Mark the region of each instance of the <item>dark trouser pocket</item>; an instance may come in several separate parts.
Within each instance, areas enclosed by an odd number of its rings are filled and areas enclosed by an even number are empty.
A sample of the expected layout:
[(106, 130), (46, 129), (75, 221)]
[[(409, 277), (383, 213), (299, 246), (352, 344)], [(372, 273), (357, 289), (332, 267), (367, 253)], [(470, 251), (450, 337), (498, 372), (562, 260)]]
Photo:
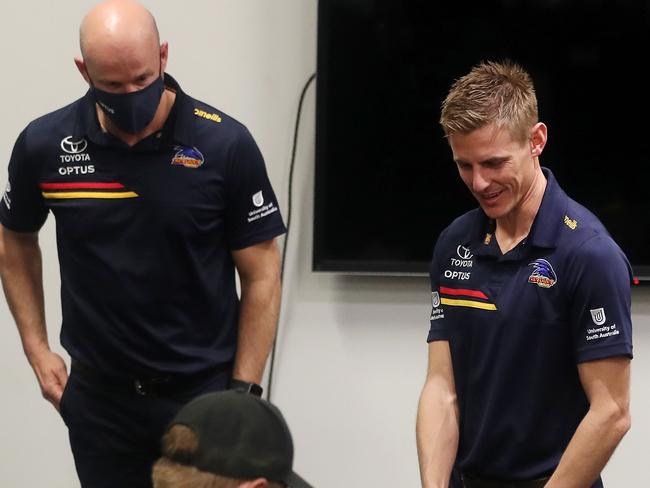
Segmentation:
[(73, 375), (71, 371), (64, 388), (59, 404), (59, 413), (63, 420), (67, 424), (67, 411), (66, 407), (67, 403), (67, 399), (70, 389), (74, 386), (72, 385), (73, 379)]

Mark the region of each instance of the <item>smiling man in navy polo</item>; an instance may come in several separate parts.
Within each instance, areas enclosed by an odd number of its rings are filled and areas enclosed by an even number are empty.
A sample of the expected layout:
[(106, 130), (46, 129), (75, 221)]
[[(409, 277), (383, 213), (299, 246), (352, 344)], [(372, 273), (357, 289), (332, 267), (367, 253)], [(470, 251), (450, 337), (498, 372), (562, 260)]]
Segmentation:
[(632, 339), (630, 309), (631, 271), (626, 257), (594, 215), (564, 194), (550, 170), (540, 167), (539, 157), (547, 141), (547, 127), (538, 120), (535, 93), (529, 75), (515, 63), (482, 63), (454, 83), (443, 105), (441, 121), (461, 177), (481, 206), (455, 220), (438, 238), (431, 265), (432, 300), (428, 373), (419, 404), (417, 434), (422, 485), (428, 487), (495, 488), (572, 488), (603, 487), (599, 474), (630, 425), (629, 384)]
[[(131, 0), (115, 0), (99, 4), (86, 15), (80, 30), (82, 56), (75, 63), (91, 89), (84, 97), (29, 124), (17, 139), (9, 166), (9, 181), (0, 206), (0, 262), (4, 289), (19, 330), (26, 355), (37, 376), (44, 397), (58, 409), (67, 425), (77, 471), (84, 487), (149, 487), (151, 463), (158, 457), (161, 434), (179, 407), (199, 394), (231, 387), (261, 394), (262, 373), (273, 340), (280, 303), (279, 256), (275, 240), (285, 229), (261, 154), (246, 127), (220, 111), (185, 94), (166, 70), (168, 43), (160, 43), (154, 19), (146, 9)], [(62, 358), (50, 350), (45, 325), (38, 232), (50, 211), (56, 218), (63, 321), (60, 341), (73, 359), (69, 378)], [(241, 301), (236, 293), (235, 270), (241, 279)]]

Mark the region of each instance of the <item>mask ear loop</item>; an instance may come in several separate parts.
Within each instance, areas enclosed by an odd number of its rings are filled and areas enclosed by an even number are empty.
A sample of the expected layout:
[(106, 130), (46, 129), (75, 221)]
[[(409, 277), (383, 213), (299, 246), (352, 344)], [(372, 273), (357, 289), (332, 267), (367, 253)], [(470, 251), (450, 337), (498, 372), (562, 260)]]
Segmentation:
[(166, 92), (167, 88), (165, 84), (165, 74), (163, 70), (162, 69), (162, 57), (160, 58), (159, 75), (162, 80), (163, 88), (163, 97), (165, 94), (165, 90)]
[(165, 74), (162, 69), (162, 55), (160, 55), (159, 58), (159, 75), (163, 80), (164, 83), (164, 74)]
[[(102, 132), (107, 133), (108, 131), (106, 127), (102, 121), (101, 118), (97, 113), (95, 110), (95, 115)], [(96, 89), (96, 87), (87, 69), (86, 70), (86, 74), (90, 83), (90, 85), (92, 89)], [(97, 102), (95, 100), (95, 106), (97, 106)]]

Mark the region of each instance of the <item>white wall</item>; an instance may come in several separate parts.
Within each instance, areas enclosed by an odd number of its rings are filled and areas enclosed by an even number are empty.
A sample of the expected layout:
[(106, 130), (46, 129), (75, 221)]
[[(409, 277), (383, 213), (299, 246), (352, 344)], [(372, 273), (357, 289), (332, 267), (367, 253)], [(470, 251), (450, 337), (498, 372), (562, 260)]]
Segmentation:
[[(314, 138), (314, 86), (306, 97), (294, 185), (294, 218), (290, 241), (273, 398), (286, 414), (296, 442), (296, 470), (319, 487), (418, 487), (414, 426), (417, 398), (425, 373), (429, 302), (427, 279), (350, 277), (311, 273), (311, 251)], [(293, 126), (300, 90), (315, 68), (317, 0), (194, 0), (190, 2), (158, 2), (146, 1), (156, 16), (163, 39), (170, 41), (170, 71), (190, 94), (216, 106), (247, 124), (264, 152), (272, 181), (284, 205)], [(4, 21), (0, 36), (0, 52), (4, 65), (1, 82), (3, 100), (0, 121), (0, 151), (6, 164), (16, 135), (31, 119), (65, 104), (84, 93), (85, 87), (71, 60), (77, 53), (77, 26), (83, 14), (94, 2), (79, 0), (52, 2), (28, 0), (3, 4)], [(23, 355), (15, 326), (5, 304), (0, 300), (0, 389), (4, 393), (0, 418), (0, 487), (78, 487), (64, 427), (53, 408), (41, 399), (35, 379)], [(633, 384), (633, 427), (603, 475), (610, 488), (625, 486), (650, 486), (650, 473), (643, 467), (647, 451), (645, 441), (650, 435), (650, 394), (644, 373), (650, 369), (650, 289), (637, 289), (634, 294), (635, 354)], [(60, 317), (58, 266), (51, 218), (42, 232), (45, 272), (46, 307), (52, 346), (62, 352), (58, 342)]]

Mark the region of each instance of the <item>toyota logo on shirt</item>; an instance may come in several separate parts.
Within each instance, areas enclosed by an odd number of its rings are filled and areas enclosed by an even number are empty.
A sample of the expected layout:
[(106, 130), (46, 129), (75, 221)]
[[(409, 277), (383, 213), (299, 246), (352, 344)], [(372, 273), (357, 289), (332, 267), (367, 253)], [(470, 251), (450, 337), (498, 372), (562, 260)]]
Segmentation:
[(87, 147), (87, 142), (84, 138), (78, 139), (74, 139), (73, 136), (68, 136), (61, 141), (60, 145), (63, 151), (69, 154), (78, 154), (83, 152)]
[(460, 258), (464, 260), (469, 260), (473, 258), (473, 254), (471, 253), (470, 249), (464, 246), (460, 245), (457, 248), (457, 253)]

